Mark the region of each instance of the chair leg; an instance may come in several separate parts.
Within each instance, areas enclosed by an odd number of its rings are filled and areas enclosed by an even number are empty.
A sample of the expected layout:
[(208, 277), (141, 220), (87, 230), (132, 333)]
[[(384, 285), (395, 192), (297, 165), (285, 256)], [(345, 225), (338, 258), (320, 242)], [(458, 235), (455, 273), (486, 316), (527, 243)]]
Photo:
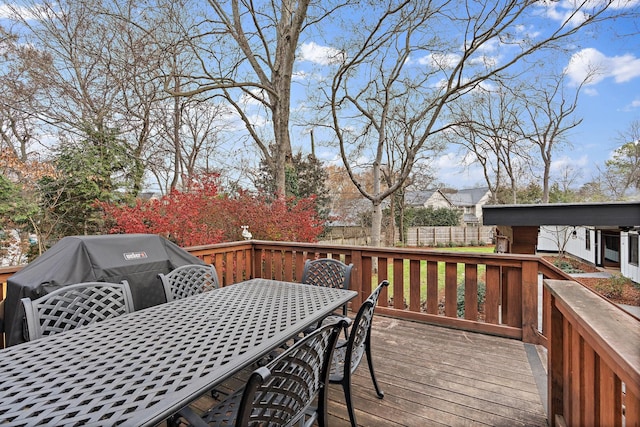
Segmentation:
[(345, 397), (345, 401), (347, 408), (351, 424), (351, 427), (357, 427), (355, 411), (353, 406), (351, 388), (351, 375), (349, 374), (344, 377), (342, 381), (342, 385)]
[(179, 419), (179, 415), (175, 414), (167, 418), (166, 422), (168, 427), (178, 427), (180, 424)]
[(365, 344), (366, 356), (370, 373), (375, 390), (378, 398), (383, 399), (384, 395), (383, 391), (381, 390), (377, 382), (374, 371), (371, 350), (370, 342), (368, 339)]

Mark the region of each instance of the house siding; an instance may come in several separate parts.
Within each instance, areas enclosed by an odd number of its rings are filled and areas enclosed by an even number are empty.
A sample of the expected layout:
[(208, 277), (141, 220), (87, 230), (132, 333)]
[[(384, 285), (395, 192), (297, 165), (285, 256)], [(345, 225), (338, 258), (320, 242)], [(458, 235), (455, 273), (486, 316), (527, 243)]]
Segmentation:
[(426, 208), (429, 207), (433, 207), (434, 209), (443, 208), (451, 208), (452, 206), (448, 199), (438, 192), (432, 195), (422, 206)]
[[(595, 231), (585, 227), (575, 226), (576, 235), (574, 239), (571, 235), (574, 230), (574, 227), (558, 226), (541, 226), (538, 238), (538, 251), (556, 252), (559, 251), (558, 244), (559, 240), (561, 244), (566, 239), (565, 251), (590, 263), (596, 265), (596, 256)], [(587, 246), (586, 237), (586, 230), (589, 230), (589, 243)]]
[[(558, 239), (556, 236), (559, 229), (560, 235), (560, 242), (567, 238), (565, 249), (566, 252), (585, 261), (595, 265), (601, 265), (602, 261), (596, 241), (596, 233), (600, 234), (600, 230), (594, 230), (589, 227), (575, 227), (576, 233), (575, 239), (570, 235), (574, 228), (573, 227), (553, 226), (541, 226), (538, 238), (538, 243), (537, 250), (545, 252), (558, 252)], [(629, 235), (633, 232), (620, 232), (620, 274), (640, 284), (640, 265), (632, 264), (629, 261)], [(587, 245), (586, 238), (586, 230), (589, 230), (589, 245)], [(602, 245), (602, 241), (600, 237), (600, 245)]]
[[(632, 234), (631, 232), (621, 232), (620, 245), (621, 269), (621, 274), (637, 283), (640, 283), (640, 265), (636, 264), (631, 264), (629, 261), (629, 246), (630, 242), (629, 235)], [(640, 239), (638, 239), (639, 248), (635, 248), (640, 251)], [(637, 235), (639, 233), (633, 233)]]

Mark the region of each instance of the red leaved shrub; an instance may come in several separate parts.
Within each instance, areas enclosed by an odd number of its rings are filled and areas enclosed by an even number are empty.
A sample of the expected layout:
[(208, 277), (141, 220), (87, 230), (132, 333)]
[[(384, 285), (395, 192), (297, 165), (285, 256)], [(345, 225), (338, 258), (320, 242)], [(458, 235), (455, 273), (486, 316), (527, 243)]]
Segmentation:
[(246, 191), (240, 191), (237, 195), (231, 196), (222, 192), (216, 182), (216, 177), (208, 176), (184, 192), (176, 190), (163, 197), (146, 201), (138, 200), (133, 206), (98, 203), (104, 212), (106, 222), (110, 224), (109, 233), (142, 233), (159, 234), (173, 241), (180, 246), (193, 246), (241, 240), (242, 226), (247, 225), (254, 239), (281, 241), (316, 242), (323, 229), (323, 224), (317, 214), (314, 197), (303, 199), (279, 197), (274, 199), (253, 195)]

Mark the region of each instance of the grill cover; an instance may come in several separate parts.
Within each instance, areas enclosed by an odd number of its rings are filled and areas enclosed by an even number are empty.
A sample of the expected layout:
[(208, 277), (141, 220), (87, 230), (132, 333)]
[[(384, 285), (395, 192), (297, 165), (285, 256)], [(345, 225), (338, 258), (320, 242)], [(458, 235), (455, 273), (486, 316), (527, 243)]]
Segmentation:
[(20, 299), (26, 297), (35, 299), (65, 285), (91, 281), (118, 282), (126, 279), (130, 285), (135, 309), (141, 309), (162, 303), (166, 301), (161, 281), (156, 277), (160, 272), (165, 274), (179, 266), (187, 264), (204, 264), (201, 260), (182, 249), (173, 243), (157, 235), (147, 234), (116, 234), (110, 235), (65, 237), (24, 268), (9, 278), (7, 284), (4, 325), (8, 346), (26, 341), (23, 332), (23, 309)]

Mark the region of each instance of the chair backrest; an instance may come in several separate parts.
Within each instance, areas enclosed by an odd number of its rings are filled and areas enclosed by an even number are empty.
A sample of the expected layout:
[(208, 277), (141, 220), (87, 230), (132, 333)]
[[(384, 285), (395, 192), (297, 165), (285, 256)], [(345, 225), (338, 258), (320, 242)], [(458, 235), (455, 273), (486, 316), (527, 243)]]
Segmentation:
[(30, 341), (43, 337), (87, 325), (94, 322), (119, 316), (134, 311), (134, 306), (131, 291), (127, 280), (121, 283), (87, 282), (65, 286), (55, 290), (35, 300), (24, 297), (21, 301), (24, 307), (27, 327)]
[(360, 308), (352, 325), (346, 349), (345, 362), (345, 366), (349, 366), (352, 374), (356, 370), (365, 352), (367, 343), (370, 339), (372, 321), (374, 312), (380, 293), (384, 287), (389, 285), (388, 280), (383, 280), (363, 303)]
[(194, 295), (218, 288), (219, 286), (218, 277), (215, 269), (213, 265), (188, 264), (178, 267), (166, 274), (159, 274), (158, 276), (161, 280), (163, 285), (167, 302), (188, 297)]
[[(319, 426), (326, 425), (326, 416), (328, 385), (328, 376), (332, 353), (341, 330), (349, 324), (348, 319), (342, 319), (334, 323), (327, 324), (308, 335), (286, 350), (269, 364), (254, 371), (245, 388), (235, 426), (260, 425), (275, 425), (282, 426), (295, 424), (307, 416), (312, 415), (305, 421), (305, 425), (311, 425), (315, 420)], [(317, 395), (317, 411), (310, 415), (308, 410), (314, 401)]]
[(324, 258), (313, 260), (306, 260), (301, 281), (302, 283), (325, 287), (349, 289), (350, 280), (353, 264), (347, 265), (339, 260)]

